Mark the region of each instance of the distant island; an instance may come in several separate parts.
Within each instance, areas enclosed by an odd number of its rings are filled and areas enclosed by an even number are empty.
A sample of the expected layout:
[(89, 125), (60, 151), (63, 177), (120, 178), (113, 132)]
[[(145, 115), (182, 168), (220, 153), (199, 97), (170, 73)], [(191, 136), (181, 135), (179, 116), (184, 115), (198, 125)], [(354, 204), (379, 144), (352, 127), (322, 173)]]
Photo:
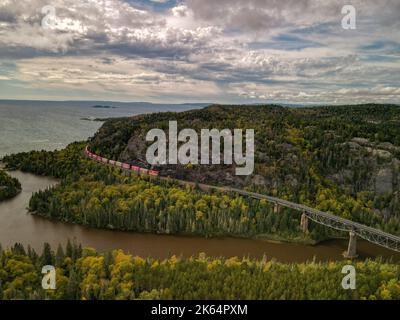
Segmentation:
[(114, 106), (100, 105), (95, 105), (91, 107), (94, 108), (98, 108), (109, 109), (113, 109), (118, 108)]
[(88, 117), (84, 117), (80, 118), (80, 120), (89, 121), (98, 121), (102, 122), (106, 120), (104, 120), (99, 118), (95, 118), (95, 117), (90, 116)]

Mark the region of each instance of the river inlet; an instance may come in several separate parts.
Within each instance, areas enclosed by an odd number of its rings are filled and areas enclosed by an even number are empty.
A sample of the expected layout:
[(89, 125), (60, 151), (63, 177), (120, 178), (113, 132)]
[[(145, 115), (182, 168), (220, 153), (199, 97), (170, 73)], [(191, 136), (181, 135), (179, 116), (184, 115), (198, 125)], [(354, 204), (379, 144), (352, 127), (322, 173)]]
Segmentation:
[[(0, 203), (0, 242), (3, 248), (9, 247), (18, 242), (26, 247), (29, 245), (40, 253), (45, 242), (50, 243), (54, 251), (59, 244), (65, 245), (70, 238), (85, 247), (92, 247), (99, 251), (122, 249), (126, 252), (144, 257), (151, 256), (155, 258), (163, 259), (174, 255), (187, 257), (196, 256), (203, 251), (207, 256), (217, 257), (230, 257), (234, 256), (260, 259), (264, 256), (268, 259), (274, 258), (283, 263), (312, 261), (315, 257), (315, 261), (326, 261), (343, 260), (342, 253), (346, 250), (347, 240), (331, 240), (314, 246), (286, 243), (273, 243), (262, 240), (235, 238), (209, 238), (167, 235), (145, 234), (97, 229), (60, 222), (29, 214), (27, 209), (32, 193), (45, 189), (57, 183), (55, 179), (35, 175), (18, 171), (9, 172), (22, 183), (22, 192), (14, 198)], [(388, 258), (392, 257), (394, 261), (400, 261), (400, 255), (380, 247), (364, 241), (358, 241), (358, 255), (362, 258), (382, 256)]]

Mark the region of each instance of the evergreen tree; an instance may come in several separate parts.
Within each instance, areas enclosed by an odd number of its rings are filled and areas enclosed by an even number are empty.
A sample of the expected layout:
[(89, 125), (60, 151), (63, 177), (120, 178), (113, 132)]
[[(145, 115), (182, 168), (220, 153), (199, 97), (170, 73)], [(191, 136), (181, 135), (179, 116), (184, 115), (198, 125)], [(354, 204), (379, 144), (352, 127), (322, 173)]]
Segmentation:
[(43, 247), (43, 251), (41, 259), (43, 266), (46, 265), (53, 265), (54, 263), (54, 255), (51, 249), (51, 248), (50, 244), (46, 242)]

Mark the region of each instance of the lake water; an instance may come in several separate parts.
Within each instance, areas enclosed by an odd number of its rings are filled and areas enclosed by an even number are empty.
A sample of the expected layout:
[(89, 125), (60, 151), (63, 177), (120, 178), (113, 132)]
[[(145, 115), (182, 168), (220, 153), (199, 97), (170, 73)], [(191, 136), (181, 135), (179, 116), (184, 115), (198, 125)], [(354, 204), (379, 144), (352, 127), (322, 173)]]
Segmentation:
[[(201, 107), (205, 105), (199, 104), (165, 105), (160, 104), (134, 103), (96, 102), (97, 101), (81, 102), (59, 102), (37, 101), (10, 101), (0, 100), (0, 158), (6, 154), (34, 150), (48, 150), (61, 149), (71, 142), (85, 140), (89, 137), (95, 134), (103, 122), (82, 120), (84, 118), (94, 119), (96, 118), (123, 117), (146, 113), (166, 111), (182, 111)], [(116, 107), (114, 108), (93, 108), (97, 105)]]

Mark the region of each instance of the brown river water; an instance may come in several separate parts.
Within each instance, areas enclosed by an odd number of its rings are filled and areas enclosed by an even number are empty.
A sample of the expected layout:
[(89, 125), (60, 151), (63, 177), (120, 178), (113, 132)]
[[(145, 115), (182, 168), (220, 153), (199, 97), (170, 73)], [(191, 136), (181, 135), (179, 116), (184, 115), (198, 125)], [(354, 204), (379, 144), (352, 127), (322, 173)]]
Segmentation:
[[(347, 240), (331, 240), (315, 246), (309, 246), (297, 244), (281, 243), (273, 243), (261, 240), (233, 238), (215, 238), (209, 239), (198, 237), (193, 237), (147, 234), (142, 234), (127, 232), (93, 229), (82, 226), (64, 223), (47, 219), (29, 214), (27, 208), (32, 192), (40, 190), (57, 183), (56, 180), (46, 177), (41, 177), (19, 171), (9, 172), (14, 177), (18, 178), (22, 185), (23, 191), (15, 198), (0, 203), (0, 242), (4, 248), (9, 247), (17, 242), (21, 243), (25, 246), (30, 245), (40, 253), (44, 242), (49, 242), (55, 250), (59, 243), (65, 245), (68, 239), (74, 240), (86, 247), (92, 247), (100, 251), (115, 249), (122, 249), (127, 252), (144, 257), (151, 256), (157, 258), (166, 258), (172, 255), (195, 256), (204, 251), (208, 256), (217, 257), (248, 256), (254, 258), (261, 258), (265, 255), (269, 259), (273, 258), (282, 262), (303, 262), (315, 259), (318, 261), (343, 260), (342, 253), (346, 250)], [(358, 241), (358, 253), (361, 258), (381, 256), (387, 258), (391, 258), (395, 261), (400, 261), (400, 255), (364, 241)]]

